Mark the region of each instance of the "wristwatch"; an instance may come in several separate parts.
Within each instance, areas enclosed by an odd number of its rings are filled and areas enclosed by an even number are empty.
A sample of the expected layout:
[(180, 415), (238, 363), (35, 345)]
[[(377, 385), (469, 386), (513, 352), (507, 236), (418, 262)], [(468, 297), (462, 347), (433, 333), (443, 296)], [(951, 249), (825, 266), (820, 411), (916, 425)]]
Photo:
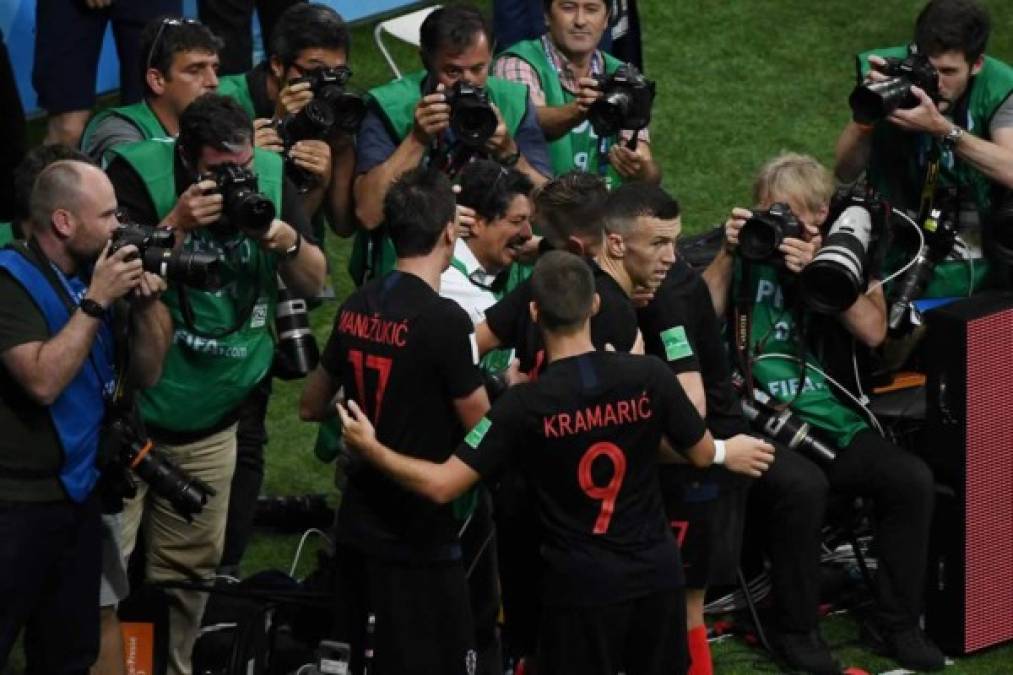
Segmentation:
[(292, 246), (287, 249), (284, 253), (284, 260), (290, 260), (296, 257), (300, 250), (302, 242), (302, 234), (297, 230), (296, 233), (296, 239)]
[(516, 166), (521, 156), (519, 151), (508, 155), (504, 156), (498, 158), (498, 163), (502, 166), (506, 168), (512, 168)]
[(941, 143), (944, 148), (948, 150), (953, 150), (966, 131), (955, 123), (951, 128), (941, 139)]
[(97, 302), (89, 298), (85, 298), (80, 301), (79, 307), (82, 312), (91, 317), (101, 319), (105, 317), (105, 309)]

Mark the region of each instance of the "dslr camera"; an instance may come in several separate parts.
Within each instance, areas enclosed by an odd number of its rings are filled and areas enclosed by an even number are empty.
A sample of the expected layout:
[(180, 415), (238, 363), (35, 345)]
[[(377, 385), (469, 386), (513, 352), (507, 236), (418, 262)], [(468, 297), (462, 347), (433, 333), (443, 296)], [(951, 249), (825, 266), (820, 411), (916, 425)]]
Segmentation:
[(786, 203), (775, 203), (767, 210), (755, 210), (740, 230), (738, 252), (743, 259), (753, 262), (766, 262), (778, 265), (783, 265), (783, 256), (778, 249), (785, 238), (802, 238), (804, 228)]
[(450, 106), (450, 128), (461, 143), (471, 148), (481, 148), (494, 134), (498, 125), (498, 118), (490, 102), (488, 94), (483, 87), (471, 84), (459, 79), (445, 94), (447, 104)]
[(205, 290), (216, 290), (222, 286), (221, 261), (217, 256), (204, 252), (174, 251), (174, 234), (169, 230), (132, 223), (119, 225), (114, 231), (111, 239), (110, 254), (126, 246), (136, 246), (145, 271), (159, 275), (167, 280)]
[(852, 92), (849, 99), (855, 121), (862, 124), (871, 124), (888, 116), (898, 108), (907, 109), (916, 108), (920, 100), (911, 93), (911, 87), (916, 86), (923, 90), (935, 102), (939, 101), (938, 73), (927, 57), (919, 53), (913, 45), (909, 54), (905, 59), (893, 58), (885, 58), (886, 64), (879, 70), (889, 78), (858, 85)]
[(596, 134), (600, 137), (614, 136), (622, 130), (638, 131), (647, 127), (651, 118), (651, 111), (656, 89), (655, 82), (645, 78), (633, 64), (622, 64), (612, 74), (598, 80), (602, 95), (592, 105), (588, 112), (588, 118)]
[(274, 125), (284, 147), (285, 173), (293, 182), (301, 193), (306, 193), (317, 185), (317, 179), (315, 175), (295, 163), (289, 153), (292, 147), (301, 140), (326, 140), (335, 126), (335, 117), (332, 108), (324, 101), (314, 98), (298, 112), (284, 117)]
[(258, 183), (256, 174), (232, 162), (227, 162), (215, 166), (207, 173), (201, 176), (201, 180), (213, 180), (216, 184), (215, 191), (221, 193), (223, 200), (222, 213), (218, 223), (214, 226), (216, 234), (228, 236), (240, 231), (254, 239), (260, 239), (266, 234), (276, 214), (274, 204), (265, 196), (258, 191)]
[[(122, 499), (136, 495), (136, 486), (126, 469), (130, 470), (146, 482), (154, 493), (169, 502), (177, 513), (189, 522), (193, 521), (193, 516), (199, 514), (216, 491), (198, 478), (193, 477), (177, 466), (141, 430), (141, 425), (134, 421), (137, 415), (110, 411), (109, 419), (103, 431), (103, 444), (102, 455), (106, 462), (104, 476), (106, 483), (105, 499), (121, 501), (118, 506), (122, 508)], [(107, 513), (119, 510), (107, 503)]]
[(841, 188), (832, 199), (827, 222), (832, 223), (826, 231), (823, 245), (811, 261), (800, 273), (802, 298), (813, 311), (826, 314), (835, 314), (843, 311), (852, 305), (866, 286), (869, 265), (870, 251), (879, 242), (890, 214), (890, 207), (871, 186), (859, 185), (852, 188)]
[(366, 113), (366, 105), (363, 97), (346, 86), (353, 72), (344, 65), (333, 68), (322, 68), (309, 71), (302, 77), (292, 82), (309, 82), (315, 100), (319, 100), (328, 106), (332, 112), (334, 128), (349, 133), (356, 132)]

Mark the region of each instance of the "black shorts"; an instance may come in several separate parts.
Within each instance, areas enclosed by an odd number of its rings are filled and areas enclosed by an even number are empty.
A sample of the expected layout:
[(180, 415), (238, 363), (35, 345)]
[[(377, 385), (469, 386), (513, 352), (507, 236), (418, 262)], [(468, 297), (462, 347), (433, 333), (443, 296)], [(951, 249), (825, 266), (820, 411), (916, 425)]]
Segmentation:
[[(337, 606), (334, 638), (352, 646), (352, 673), (362, 673), (364, 650), (370, 646), (374, 653), (370, 675), (430, 675), (434, 673), (453, 675), (472, 675), (477, 658), (474, 643), (474, 630), (464, 569), (461, 561), (424, 564), (393, 563), (368, 556), (345, 546), (339, 546), (336, 552), (337, 584)], [(375, 614), (375, 632), (369, 645), (365, 636), (369, 613)]]
[(660, 472), (662, 490), (667, 515), (680, 549), (684, 566), (686, 588), (705, 588), (712, 585), (735, 584), (741, 549), (745, 501), (751, 481), (720, 467), (700, 469), (684, 465), (664, 465)]
[(542, 608), (538, 653), (538, 671), (540, 675), (565, 675), (571, 673), (586, 675), (614, 675), (620, 671), (628, 675), (679, 675), (687, 672), (689, 661), (687, 646), (685, 594), (682, 588), (658, 592), (631, 601), (600, 607), (564, 607), (546, 606)]

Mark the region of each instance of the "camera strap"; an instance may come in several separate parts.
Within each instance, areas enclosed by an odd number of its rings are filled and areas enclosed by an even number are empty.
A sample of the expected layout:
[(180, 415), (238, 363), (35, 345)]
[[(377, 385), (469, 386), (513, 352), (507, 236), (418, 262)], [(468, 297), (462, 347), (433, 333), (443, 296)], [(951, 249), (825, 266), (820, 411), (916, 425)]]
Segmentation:
[(732, 310), (732, 325), (734, 333), (735, 356), (741, 373), (745, 381), (745, 390), (743, 394), (750, 403), (754, 400), (754, 384), (749, 346), (752, 316), (751, 277), (751, 262), (740, 257), (740, 274)]

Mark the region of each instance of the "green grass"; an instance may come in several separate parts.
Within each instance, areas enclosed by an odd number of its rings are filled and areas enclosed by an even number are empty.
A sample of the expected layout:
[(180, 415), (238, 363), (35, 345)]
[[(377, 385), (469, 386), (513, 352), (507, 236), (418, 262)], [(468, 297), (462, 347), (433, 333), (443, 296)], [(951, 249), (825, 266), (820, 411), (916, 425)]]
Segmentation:
[[(907, 42), (922, 0), (827, 0), (821, 3), (802, 0), (640, 0), (648, 76), (658, 81), (658, 96), (651, 128), (653, 153), (663, 166), (665, 186), (682, 201), (687, 234), (721, 223), (733, 204), (748, 204), (752, 176), (763, 161), (784, 149), (809, 153), (830, 164), (836, 137), (849, 115), (846, 99), (854, 80), (853, 54), (868, 48)], [(332, 467), (318, 462), (311, 453), (317, 427), (299, 422), (296, 412), (301, 382), (276, 382), (269, 410), (264, 494), (277, 495), (319, 492), (335, 495)], [(897, 667), (855, 646), (857, 624), (845, 615), (823, 620), (824, 633), (842, 662), (876, 673)], [(352, 67), (356, 86), (367, 88), (389, 79), (388, 68), (373, 43), (371, 25), (353, 29)], [(299, 538), (258, 532), (244, 563), (245, 574), (272, 566), (288, 570)], [(760, 652), (733, 638), (714, 645), (716, 672), (724, 674), (776, 671)], [(988, 0), (994, 23), (989, 53), (1013, 63), (1013, 3)], [(958, 660), (946, 673), (1013, 673), (1013, 647), (1003, 647)], [(346, 273), (348, 242), (331, 236), (326, 243), (337, 298), (344, 298), (352, 288)], [(312, 314), (313, 328), (322, 347), (338, 303), (327, 303)], [(413, 49), (395, 43), (393, 53), (402, 70), (412, 70), (419, 61)], [(303, 554), (300, 574), (309, 570), (315, 543)], [(41, 138), (41, 123), (32, 125), (33, 139)]]

